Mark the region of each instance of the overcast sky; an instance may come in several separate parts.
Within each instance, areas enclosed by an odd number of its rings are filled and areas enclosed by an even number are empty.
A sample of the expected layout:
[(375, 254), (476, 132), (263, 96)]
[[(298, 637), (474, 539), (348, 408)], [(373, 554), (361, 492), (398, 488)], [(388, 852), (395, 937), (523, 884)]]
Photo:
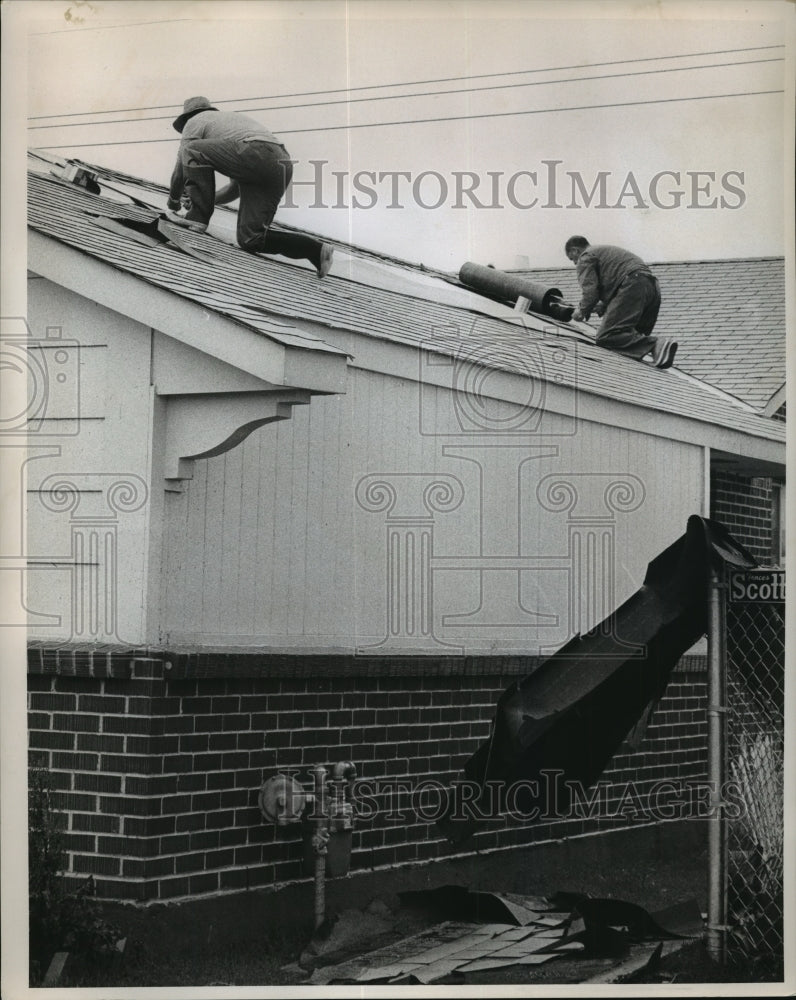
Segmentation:
[(294, 207), (280, 209), (279, 218), (324, 234), (453, 271), (468, 259), (510, 268), (524, 254), (532, 265), (567, 265), (561, 248), (568, 234), (583, 233), (594, 242), (624, 243), (652, 261), (784, 254), (784, 36), (782, 3), (642, 3), (628, 5), (599, 3), (454, 2), (178, 3), (34, 3), (28, 21), (28, 143), (166, 183), (180, 140), (170, 124), (187, 96), (204, 95), (223, 109), (248, 110), (284, 140), (297, 166)]

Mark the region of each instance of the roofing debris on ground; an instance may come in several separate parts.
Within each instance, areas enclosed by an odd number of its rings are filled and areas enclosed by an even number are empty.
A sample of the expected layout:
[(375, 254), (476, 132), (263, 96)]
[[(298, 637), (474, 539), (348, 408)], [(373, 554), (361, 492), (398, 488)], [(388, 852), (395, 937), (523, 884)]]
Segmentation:
[(594, 961), (584, 964), (583, 982), (613, 982), (652, 968), (657, 961), (703, 934), (702, 916), (694, 900), (652, 915), (638, 905), (614, 899), (595, 899), (572, 893), (559, 893), (549, 897), (527, 896), (509, 893), (472, 892), (460, 886), (446, 886), (432, 890), (400, 894), (404, 903), (426, 907), (437, 915), (455, 915), (457, 919), (446, 919), (418, 933), (369, 952), (340, 961), (340, 948), (336, 952), (337, 964), (319, 964), (334, 959), (333, 940), (348, 941), (346, 911), (339, 916), (337, 933), (324, 933), (322, 946), (316, 953), (309, 947), (300, 960), (306, 972), (315, 965), (305, 982), (311, 985), (356, 984), (425, 985), (453, 978), (466, 983), (468, 975), (513, 967), (534, 967), (565, 956), (601, 960), (603, 967), (595, 971)]

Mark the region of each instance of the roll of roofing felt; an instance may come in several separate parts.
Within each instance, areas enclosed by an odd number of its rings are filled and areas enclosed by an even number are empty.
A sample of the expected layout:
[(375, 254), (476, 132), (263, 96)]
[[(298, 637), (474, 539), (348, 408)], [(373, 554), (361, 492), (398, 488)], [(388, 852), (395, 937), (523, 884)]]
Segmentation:
[(487, 267), (467, 261), (460, 269), (459, 276), (461, 282), (476, 291), (489, 297), (514, 303), (521, 295), (529, 300), (531, 311), (544, 314), (567, 322), (574, 311), (572, 307), (562, 303), (562, 294), (560, 289), (516, 275), (506, 273), (491, 267)]

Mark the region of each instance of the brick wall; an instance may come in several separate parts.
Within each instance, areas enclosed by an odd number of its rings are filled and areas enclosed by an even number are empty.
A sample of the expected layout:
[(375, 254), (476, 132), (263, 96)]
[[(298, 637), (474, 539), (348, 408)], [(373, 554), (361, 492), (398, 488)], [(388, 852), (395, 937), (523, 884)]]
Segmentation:
[(725, 525), (742, 545), (763, 565), (769, 565), (772, 559), (773, 499), (774, 482), (769, 479), (744, 477), (731, 473), (713, 471), (711, 478), (711, 495), (710, 500), (711, 516)]
[[(33, 649), (29, 667), (30, 763), (49, 770), (55, 804), (65, 817), (69, 876), (78, 879), (92, 873), (102, 897), (144, 902), (262, 886), (304, 877), (299, 828), (266, 825), (256, 801), (262, 781), (282, 768), (297, 768), (307, 784), (311, 766), (352, 759), (358, 769), (360, 799), (378, 807), (377, 816), (357, 823), (352, 869), (430, 860), (452, 852), (433, 825), (416, 814), (412, 790), (432, 779), (447, 783), (486, 736), (498, 696), (530, 663), (520, 658), (423, 662), (324, 658), (322, 663), (276, 658), (196, 657), (187, 665), (139, 655), (75, 658)], [(687, 656), (678, 668), (639, 745), (621, 747), (601, 785), (598, 814), (546, 819), (533, 824), (501, 821), (476, 836), (472, 846), (481, 849), (521, 845), (651, 820), (644, 812), (646, 791), (665, 778), (674, 782), (674, 800), (687, 783), (704, 781), (706, 765), (705, 687), (700, 658)], [(386, 781), (403, 781), (403, 792), (385, 787)]]

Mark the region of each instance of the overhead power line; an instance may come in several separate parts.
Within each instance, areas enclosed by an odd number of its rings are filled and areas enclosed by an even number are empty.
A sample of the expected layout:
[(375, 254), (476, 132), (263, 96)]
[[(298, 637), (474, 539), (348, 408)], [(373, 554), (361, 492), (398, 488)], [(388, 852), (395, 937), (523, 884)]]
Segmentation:
[[(785, 48), (784, 44), (768, 45), (675, 54), (671, 55), (599, 62), (469, 75), (342, 88), (251, 97), (216, 100), (214, 104), (225, 104), (302, 97), (323, 96), (335, 93), (353, 93), (362, 91), (425, 85), (541, 73), (597, 68), (615, 65), (622, 65), (685, 58), (692, 58)], [(54, 118), (94, 116), (104, 114), (130, 113), (140, 111), (181, 110), (176, 104), (109, 109), (99, 111), (67, 113), (31, 116), (29, 120), (42, 120)]]
[[(639, 76), (741, 66), (783, 61), (783, 57), (770, 57), (759, 59), (726, 62), (687, 67), (671, 67), (578, 77), (554, 80), (532, 81), (508, 84), (493, 84), (485, 87), (463, 88), (407, 94), (396, 94), (348, 99), (344, 98), (334, 100), (278, 106), (242, 109), (245, 113), (279, 111), (291, 109), (402, 99), (413, 99), (423, 97), (448, 95), (539, 86), (625, 78)], [(116, 124), (125, 124), (170, 119), (172, 114), (128, 119), (115, 119), (87, 122), (71, 122), (60, 124), (37, 125), (29, 126), (30, 130), (94, 126)]]
[[(466, 120), (482, 119), (611, 108), (629, 107), (669, 103), (682, 103), (694, 101), (779, 94), (783, 93), (783, 89), (743, 92), (675, 98), (664, 98), (626, 102), (616, 102), (601, 104), (527, 110), (466, 115), (459, 115), (430, 118), (317, 127), (287, 130), (280, 130), (280, 135), (398, 126)], [(64, 149), (174, 142), (176, 137), (158, 139), (126, 140), (115, 142), (78, 143), (40, 146), (41, 149)]]
[(84, 25), (77, 23), (71, 28), (61, 29), (55, 29), (50, 31), (34, 32), (29, 33), (31, 37), (35, 37), (60, 33), (68, 33), (73, 34), (77, 31), (104, 30), (109, 30), (157, 24), (166, 24), (184, 22), (192, 19), (189, 18), (154, 20), (130, 22), (121, 24), (103, 25)]

